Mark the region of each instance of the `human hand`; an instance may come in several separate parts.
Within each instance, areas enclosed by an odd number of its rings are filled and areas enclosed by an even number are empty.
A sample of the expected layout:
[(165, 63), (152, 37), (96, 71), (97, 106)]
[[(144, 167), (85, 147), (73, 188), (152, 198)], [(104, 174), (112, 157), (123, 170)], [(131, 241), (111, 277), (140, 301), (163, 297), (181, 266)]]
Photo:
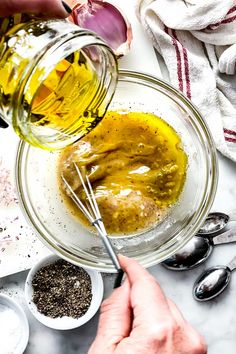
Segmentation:
[(114, 290), (110, 297), (102, 303), (97, 335), (88, 353), (89, 354), (154, 354), (206, 354), (206, 346), (202, 337), (185, 320), (176, 306), (171, 300), (167, 299), (156, 280), (140, 265), (136, 261), (123, 256), (119, 256), (120, 263), (127, 276), (126, 280), (122, 286)]
[(65, 1), (57, 0), (32, 0), (34, 1), (26, 0), (0, 0), (0, 17), (4, 17), (12, 15), (16, 13), (26, 13), (43, 14), (49, 17), (53, 17), (64, 18), (69, 16), (71, 12), (70, 8)]

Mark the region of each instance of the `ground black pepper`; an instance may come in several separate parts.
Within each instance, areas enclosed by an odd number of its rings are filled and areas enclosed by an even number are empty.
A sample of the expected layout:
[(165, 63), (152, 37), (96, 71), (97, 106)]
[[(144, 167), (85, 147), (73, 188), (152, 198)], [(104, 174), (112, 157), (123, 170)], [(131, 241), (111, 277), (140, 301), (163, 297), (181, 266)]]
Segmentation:
[(45, 315), (53, 318), (65, 316), (76, 318), (83, 316), (87, 311), (90, 305), (92, 298), (91, 279), (87, 272), (81, 268), (73, 265), (63, 260), (57, 260), (57, 261), (40, 269), (33, 278), (32, 283), (34, 292), (33, 295), (33, 302), (36, 304), (38, 311)]

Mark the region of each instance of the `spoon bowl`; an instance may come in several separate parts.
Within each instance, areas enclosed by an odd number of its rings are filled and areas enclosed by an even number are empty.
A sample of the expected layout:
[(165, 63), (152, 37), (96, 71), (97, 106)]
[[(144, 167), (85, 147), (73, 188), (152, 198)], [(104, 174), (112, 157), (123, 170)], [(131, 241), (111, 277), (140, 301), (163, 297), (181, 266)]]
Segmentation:
[(216, 266), (206, 270), (206, 271), (202, 273), (196, 281), (193, 288), (193, 297), (198, 301), (206, 301), (210, 300), (214, 298), (223, 292), (228, 285), (230, 281), (231, 277), (231, 271), (228, 266)]
[(215, 245), (225, 244), (229, 243), (236, 242), (236, 228), (232, 228), (232, 229), (224, 232), (219, 235), (209, 237), (201, 235), (195, 236), (180, 250), (176, 253), (162, 262), (163, 266), (170, 270), (182, 271), (183, 270), (189, 270), (205, 262), (210, 255)]
[(194, 298), (198, 301), (206, 301), (210, 300), (214, 298), (223, 292), (228, 285), (230, 281), (231, 277), (231, 273), (236, 269), (236, 256), (225, 266), (216, 266), (208, 269), (201, 274), (195, 282), (193, 289), (193, 294)]
[(234, 221), (236, 221), (236, 214), (234, 213), (228, 215), (222, 212), (211, 212), (213, 213), (209, 213), (202, 226), (199, 230), (198, 233), (200, 235), (207, 235), (209, 236), (214, 234), (225, 229), (229, 222)]
[(180, 271), (185, 270), (189, 270), (199, 265), (205, 261), (210, 255), (213, 249), (211, 242), (208, 238), (194, 236), (187, 244), (186, 246), (181, 249), (181, 250), (165, 260), (162, 264), (165, 268), (172, 270)]

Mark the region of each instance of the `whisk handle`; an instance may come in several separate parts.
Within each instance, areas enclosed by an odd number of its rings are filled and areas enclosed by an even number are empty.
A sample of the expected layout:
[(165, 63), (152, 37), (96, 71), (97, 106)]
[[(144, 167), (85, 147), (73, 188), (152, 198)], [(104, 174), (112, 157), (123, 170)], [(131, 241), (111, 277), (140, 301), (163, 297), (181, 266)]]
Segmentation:
[(115, 289), (116, 288), (120, 287), (123, 277), (124, 273), (125, 272), (121, 269), (119, 269), (116, 275), (116, 276), (113, 288)]
[(118, 258), (110, 240), (105, 230), (103, 222), (99, 219), (93, 222), (93, 224), (96, 228), (98, 232), (101, 237), (103, 242), (110, 257), (117, 271), (119, 271), (121, 268)]

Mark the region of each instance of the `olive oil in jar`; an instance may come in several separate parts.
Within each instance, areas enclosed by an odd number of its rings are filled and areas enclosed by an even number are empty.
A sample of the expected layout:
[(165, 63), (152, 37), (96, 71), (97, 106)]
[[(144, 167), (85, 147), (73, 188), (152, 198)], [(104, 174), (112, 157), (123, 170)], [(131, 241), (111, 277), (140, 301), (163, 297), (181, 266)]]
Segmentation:
[(12, 125), (21, 138), (36, 146), (50, 150), (64, 147), (79, 139), (96, 126), (103, 116), (115, 90), (117, 78), (117, 63), (114, 55), (104, 42), (93, 33), (82, 29), (64, 20), (49, 20), (45, 21), (24, 15), (16, 15), (10, 18), (0, 19), (0, 117)]

